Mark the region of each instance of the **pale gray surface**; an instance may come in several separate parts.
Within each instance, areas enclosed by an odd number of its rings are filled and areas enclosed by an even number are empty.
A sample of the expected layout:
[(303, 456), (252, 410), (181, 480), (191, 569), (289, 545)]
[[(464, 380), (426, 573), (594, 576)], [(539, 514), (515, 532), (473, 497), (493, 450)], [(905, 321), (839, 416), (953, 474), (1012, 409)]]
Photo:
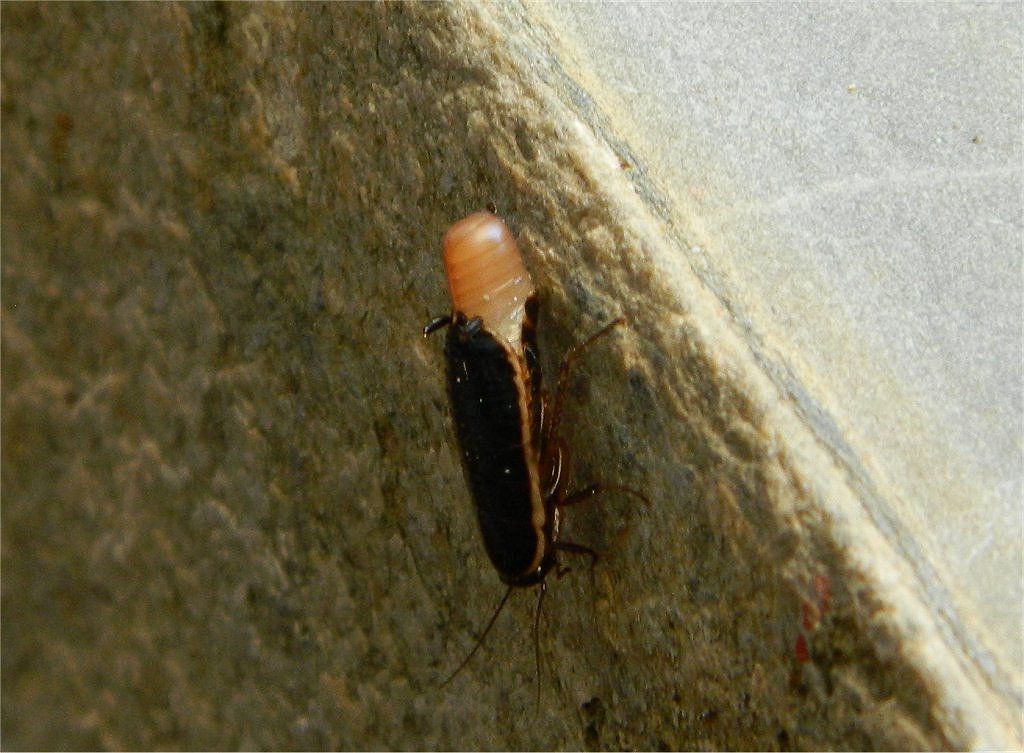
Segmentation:
[(1022, 655), (1021, 46), (1021, 5), (731, 5), (562, 4), (543, 7), (585, 87), (664, 196), (683, 239), (693, 246), (688, 260), (749, 330), (760, 356), (787, 391), (801, 391), (808, 419), (851, 467), (878, 522), (898, 540), (931, 595), (937, 614), (954, 612), (952, 633), (980, 663), (999, 667), (993, 680), (1020, 696)]

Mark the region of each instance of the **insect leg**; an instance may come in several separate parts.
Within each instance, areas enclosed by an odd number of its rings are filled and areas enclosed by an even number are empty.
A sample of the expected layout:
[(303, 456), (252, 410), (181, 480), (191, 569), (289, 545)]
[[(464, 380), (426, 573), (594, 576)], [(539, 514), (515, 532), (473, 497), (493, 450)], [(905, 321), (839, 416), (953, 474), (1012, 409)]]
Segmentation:
[[(591, 557), (590, 568), (592, 570), (599, 558), (598, 553), (591, 548), (571, 542), (563, 541), (555, 542), (555, 547), (557, 551), (580, 555), (585, 555)], [(559, 571), (557, 574), (560, 576), (569, 571), (567, 569), (563, 572)]]
[[(560, 541), (555, 543), (555, 549), (559, 552), (564, 552), (577, 555), (585, 555), (590, 557), (589, 571), (591, 582), (591, 587), (594, 588), (594, 570), (599, 557), (598, 553), (593, 549), (589, 547), (571, 542), (565, 541)], [(572, 571), (571, 567), (564, 566), (559, 562), (556, 571), (556, 575), (560, 578)]]
[(559, 430), (565, 403), (565, 398), (569, 385), (569, 378), (577, 360), (594, 344), (617, 327), (625, 324), (625, 319), (620, 317), (605, 326), (581, 344), (574, 347), (565, 356), (559, 370), (549, 424), (546, 428), (544, 446), (550, 446), (557, 443), (559, 435)]
[[(556, 445), (548, 454), (549, 456), (544, 464), (548, 467), (548, 485), (545, 494), (545, 500), (558, 499), (558, 495), (561, 490), (565, 457), (560, 446)], [(558, 507), (562, 506), (562, 502), (556, 502), (554, 506)]]
[(648, 507), (652, 506), (650, 500), (640, 492), (633, 488), (617, 484), (595, 483), (571, 493), (558, 503), (557, 507), (565, 507), (585, 502), (601, 494), (609, 492), (620, 492), (631, 496), (643, 502)]

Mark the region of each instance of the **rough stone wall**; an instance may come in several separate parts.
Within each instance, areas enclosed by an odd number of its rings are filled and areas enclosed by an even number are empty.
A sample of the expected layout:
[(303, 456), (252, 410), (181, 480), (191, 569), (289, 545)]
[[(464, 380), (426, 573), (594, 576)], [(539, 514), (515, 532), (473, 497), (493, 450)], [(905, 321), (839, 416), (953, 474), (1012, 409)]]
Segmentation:
[[(846, 554), (819, 534), (824, 521), (759, 402), (744, 391), (733, 361), (712, 350), (718, 330), (668, 291), (649, 257), (656, 239), (603, 195), (601, 176), (630, 166), (588, 164), (570, 120), (520, 78), (528, 48), (509, 43), (472, 8), (446, 5), (6, 4), (2, 8), (3, 529), (2, 730), (5, 748), (939, 748), (966, 744), (955, 721), (938, 716), (930, 688), (874, 613), (885, 610), (847, 572)], [(601, 551), (598, 567), (551, 581), (542, 622), (541, 706), (535, 709), (531, 596), (517, 593), (474, 662), (446, 688), (438, 683), (465, 654), (502, 592), (479, 544), (453, 441), (443, 388), (441, 342), (419, 336), (424, 320), (447, 309), (438, 242), (448, 223), (493, 201), (518, 234), (545, 297), (541, 341), (549, 373), (565, 349), (620, 312), (632, 325), (603, 344), (576, 379), (570, 443), (580, 484), (599, 478), (639, 487), (653, 500), (650, 510), (617, 495), (570, 513), (566, 536)]]

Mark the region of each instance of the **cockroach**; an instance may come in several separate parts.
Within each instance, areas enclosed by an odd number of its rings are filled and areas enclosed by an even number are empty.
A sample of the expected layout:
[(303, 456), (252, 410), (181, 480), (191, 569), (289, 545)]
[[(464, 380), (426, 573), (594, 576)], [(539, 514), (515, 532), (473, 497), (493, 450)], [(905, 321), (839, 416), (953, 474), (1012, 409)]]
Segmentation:
[(451, 296), (452, 313), (432, 320), (423, 329), (424, 336), (446, 327), (447, 385), (465, 477), (472, 495), (485, 550), (507, 590), (472, 650), (442, 684), (447, 684), (467, 665), (484, 641), (515, 587), (540, 587), (533, 629), (539, 695), (540, 659), (538, 635), (541, 605), (546, 589), (546, 578), (553, 569), (560, 575), (567, 571), (559, 565), (559, 552), (589, 556), (592, 568), (599, 555), (589, 547), (559, 539), (561, 510), (614, 488), (647, 500), (640, 492), (616, 485), (595, 484), (567, 493), (568, 455), (558, 433), (570, 374), (579, 355), (625, 321), (620, 318), (611, 322), (567, 354), (560, 367), (553, 399), (542, 389), (536, 332), (538, 296), (515, 240), (505, 223), (492, 212), (477, 212), (455, 223), (446, 233), (443, 244), (444, 263)]

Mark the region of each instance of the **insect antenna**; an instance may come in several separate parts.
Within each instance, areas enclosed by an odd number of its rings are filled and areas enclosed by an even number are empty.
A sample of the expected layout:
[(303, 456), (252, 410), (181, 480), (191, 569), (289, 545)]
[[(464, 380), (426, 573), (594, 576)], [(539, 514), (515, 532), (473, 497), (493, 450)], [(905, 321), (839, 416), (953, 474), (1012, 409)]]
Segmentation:
[(483, 643), (510, 596), (514, 586), (509, 586), (487, 625), (470, 652), (466, 657), (450, 675), (441, 683), (441, 687), (445, 686), (455, 678), (459, 673), (469, 662)]
[(423, 328), (423, 335), (425, 338), (434, 332), (444, 327), (452, 324), (453, 320), (452, 314), (447, 314), (449, 315), (436, 317), (430, 320)]
[(533, 634), (535, 646), (536, 688), (536, 705), (535, 714), (539, 715), (540, 699), (540, 692), (541, 662), (539, 644), (539, 631), (541, 608), (545, 594), (547, 589), (546, 582), (542, 581), (540, 586), (533, 629)]

